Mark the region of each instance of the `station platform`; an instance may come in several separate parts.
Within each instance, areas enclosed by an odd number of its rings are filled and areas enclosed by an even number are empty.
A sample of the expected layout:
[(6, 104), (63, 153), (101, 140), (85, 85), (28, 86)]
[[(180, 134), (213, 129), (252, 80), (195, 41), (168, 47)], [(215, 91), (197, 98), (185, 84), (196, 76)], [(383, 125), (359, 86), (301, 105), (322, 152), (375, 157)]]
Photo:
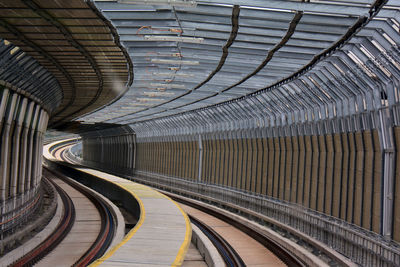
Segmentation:
[[(168, 197), (147, 186), (143, 185), (103, 172), (87, 168), (76, 167), (75, 170), (91, 175), (104, 182), (111, 183), (132, 195), (137, 201), (140, 207), (140, 215), (137, 223), (125, 236), (121, 242), (112, 247), (100, 258), (89, 266), (150, 266), (181, 266), (191, 243), (191, 235), (192, 231), (190, 221), (187, 215), (178, 204)], [(55, 159), (49, 151), (49, 146), (45, 146), (44, 153), (45, 157), (51, 160)]]
[(131, 266), (181, 266), (191, 242), (191, 227), (190, 222), (185, 212), (180, 208), (178, 204), (166, 196), (148, 187), (119, 177), (95, 170), (84, 168), (76, 168), (76, 169), (90, 174), (115, 184), (134, 195), (140, 206), (140, 219), (134, 228), (125, 236), (123, 240), (102, 257), (93, 263), (91, 266)]

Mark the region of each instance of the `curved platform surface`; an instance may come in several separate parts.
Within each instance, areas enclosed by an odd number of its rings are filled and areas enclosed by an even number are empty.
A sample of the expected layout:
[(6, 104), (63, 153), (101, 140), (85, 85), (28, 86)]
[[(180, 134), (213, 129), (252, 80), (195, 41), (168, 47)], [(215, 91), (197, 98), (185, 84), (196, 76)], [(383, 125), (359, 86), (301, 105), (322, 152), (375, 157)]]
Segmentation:
[(185, 212), (172, 200), (166, 196), (148, 187), (119, 177), (95, 170), (84, 168), (77, 168), (77, 169), (113, 183), (124, 189), (134, 195), (140, 205), (141, 209), (140, 219), (136, 225), (125, 237), (122, 242), (118, 244), (105, 255), (91, 265), (96, 266), (100, 264), (103, 266), (180, 266), (184, 259), (186, 253), (191, 241), (191, 229), (190, 222)]
[[(181, 266), (187, 251), (191, 242), (191, 227), (190, 222), (185, 212), (173, 200), (151, 188), (122, 178), (99, 171), (87, 168), (74, 168), (80, 171), (97, 177), (98, 178), (114, 184), (133, 195), (140, 205), (140, 217), (135, 227), (126, 235), (122, 241), (113, 247), (102, 257), (90, 265), (91, 266), (166, 266)], [(49, 158), (49, 149), (52, 145), (46, 145), (44, 151), (44, 155)], [(50, 160), (54, 160), (54, 156), (50, 156)]]

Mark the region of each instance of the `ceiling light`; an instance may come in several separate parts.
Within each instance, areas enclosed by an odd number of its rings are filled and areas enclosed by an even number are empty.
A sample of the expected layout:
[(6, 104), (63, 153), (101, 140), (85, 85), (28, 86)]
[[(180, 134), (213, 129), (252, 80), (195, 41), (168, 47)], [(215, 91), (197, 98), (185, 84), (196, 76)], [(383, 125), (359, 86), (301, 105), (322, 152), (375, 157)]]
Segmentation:
[[(102, 9), (102, 12), (155, 12), (158, 10), (153, 8), (151, 9)], [(94, 0), (97, 1), (99, 0)]]
[(195, 61), (179, 60), (160, 59), (159, 59), (151, 59), (152, 64), (153, 63), (164, 64), (168, 64), (185, 65), (199, 65), (199, 61)]
[(192, 0), (118, 0), (118, 3), (129, 4), (133, 4), (152, 5), (164, 5), (179, 6), (192, 7), (196, 7), (197, 4), (196, 1)]
[(174, 95), (174, 93), (170, 92), (166, 92), (156, 91), (154, 92), (144, 92), (144, 95), (151, 97), (160, 96)]
[(152, 75), (157, 76), (161, 76), (165, 77), (165, 76), (169, 77), (173, 76), (174, 77), (194, 77), (194, 74), (180, 73), (169, 72), (163, 73), (159, 73), (153, 72)]
[(169, 36), (151, 35), (144, 35), (144, 39), (146, 40), (153, 41), (173, 41), (177, 42), (196, 43), (203, 43), (204, 39), (204, 38), (189, 37), (175, 36)]
[(146, 56), (157, 56), (172, 57), (180, 57), (181, 59), (182, 55), (181, 53), (165, 53), (153, 52), (149, 52), (144, 56), (148, 57)]
[(178, 89), (184, 89), (187, 87), (183, 84), (170, 84), (154, 83), (150, 83), (150, 86), (153, 87), (160, 88), (160, 87), (169, 89), (173, 88)]
[(164, 99), (149, 98), (137, 98), (137, 100), (141, 101), (139, 102), (143, 102), (158, 101), (164, 101)]
[(133, 109), (134, 107), (145, 106), (149, 106), (153, 105), (150, 103), (143, 102), (139, 103), (135, 103), (133, 106), (132, 104)]

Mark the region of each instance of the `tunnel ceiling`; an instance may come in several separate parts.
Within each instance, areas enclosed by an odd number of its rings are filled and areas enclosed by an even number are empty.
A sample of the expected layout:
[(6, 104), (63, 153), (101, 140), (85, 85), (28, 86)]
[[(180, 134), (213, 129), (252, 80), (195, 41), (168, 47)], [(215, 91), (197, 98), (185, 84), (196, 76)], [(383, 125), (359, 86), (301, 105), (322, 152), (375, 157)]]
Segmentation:
[[(57, 80), (63, 91), (63, 98), (61, 104), (52, 114), (50, 126), (59, 126), (81, 115), (92, 111), (116, 99), (125, 92), (130, 81), (129, 73), (133, 67), (129, 65), (130, 60), (118, 44), (118, 35), (113, 36), (113, 29), (109, 23), (94, 6), (93, 3), (80, 0), (57, 1), (49, 0), (1, 0), (0, 5), (0, 37), (20, 48), (20, 53), (26, 53), (37, 61), (40, 65), (48, 70)], [(14, 61), (21, 66), (26, 63), (23, 57), (18, 57)], [(35, 90), (49, 91), (39, 86)], [(13, 74), (18, 76), (18, 71)], [(8, 81), (13, 83), (12, 79)]]
[[(182, 1), (148, 0), (138, 4), (131, 4), (136, 0), (98, 1), (3, 0), (0, 4), (0, 37), (16, 45), (49, 71), (57, 80), (63, 91), (62, 103), (52, 114), (50, 125), (59, 129), (67, 122), (77, 120), (86, 123), (129, 124), (139, 131), (140, 125), (183, 125), (189, 121), (197, 125), (218, 122), (244, 122), (258, 125), (277, 125), (346, 116), (373, 110), (398, 103), (399, 49), (399, 0), (308, 1), (260, 0), (238, 1), (184, 1), (186, 5), (175, 4)], [(154, 4), (167, 1), (171, 4)]]
[[(389, 27), (393, 31), (398, 31), (398, 21), (389, 18), (397, 14), (397, 1), (370, 1), (357, 0), (349, 1), (263, 1), (253, 0), (243, 1), (197, 1), (195, 6), (126, 4), (115, 1), (95, 1), (95, 5), (115, 27), (134, 64), (135, 79), (129, 90), (120, 100), (100, 111), (83, 118), (84, 121), (130, 124), (197, 110), (259, 92), (274, 89), (272, 99), (276, 97), (276, 102), (267, 99), (260, 101), (272, 106), (280, 105), (282, 101), (288, 101), (287, 96), (280, 99), (278, 95), (297, 94), (313, 85), (320, 90), (324, 84), (352, 66), (352, 61), (360, 71), (359, 78), (363, 79), (363, 56), (353, 54), (346, 56), (350, 61), (334, 64), (336, 71), (327, 71), (324, 77), (312, 78), (301, 84), (282, 86), (305, 73), (350, 42), (361, 43), (361, 36), (376, 34), (375, 27)], [(312, 94), (327, 94), (317, 97), (333, 102), (337, 94), (322, 90), (304, 97), (313, 98)], [(362, 35), (354, 37), (363, 29)], [(311, 103), (316, 100), (305, 100)]]

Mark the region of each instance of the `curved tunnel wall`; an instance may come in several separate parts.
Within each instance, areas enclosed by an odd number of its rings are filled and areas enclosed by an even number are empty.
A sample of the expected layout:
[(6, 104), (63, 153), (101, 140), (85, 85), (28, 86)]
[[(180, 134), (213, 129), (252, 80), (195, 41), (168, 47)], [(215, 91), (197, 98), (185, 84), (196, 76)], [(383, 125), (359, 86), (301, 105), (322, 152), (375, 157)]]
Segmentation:
[[(98, 132), (96, 137), (84, 136), (83, 141), (83, 157), (86, 163), (100, 169), (141, 179), (159, 185), (164, 185), (234, 203), (259, 212), (301, 231), (329, 245), (362, 265), (368, 265), (386, 262), (400, 262), (400, 255), (397, 248), (400, 241), (400, 164), (398, 154), (400, 147), (400, 126), (388, 129), (394, 133), (396, 149), (389, 153), (396, 158), (395, 171), (390, 177), (393, 181), (389, 197), (394, 197), (387, 222), (384, 204), (386, 196), (384, 186), (385, 173), (390, 170), (384, 168), (385, 160), (380, 137), (380, 130), (372, 127), (356, 131), (329, 132), (321, 134), (312, 133), (310, 124), (294, 126), (198, 134), (155, 137), (143, 137), (127, 139), (126, 135), (101, 136)], [(384, 234), (384, 223), (391, 225), (389, 240)], [(128, 160), (136, 152), (136, 169), (132, 169), (132, 162)], [(136, 151), (128, 150), (131, 146), (136, 146)], [(324, 127), (325, 121), (318, 126)], [(361, 117), (347, 118), (353, 120)]]
[[(139, 122), (130, 125), (136, 135), (136, 171), (127, 165), (122, 168), (108, 167), (109, 171), (132, 175), (148, 181), (186, 190), (237, 204), (255, 210), (301, 231), (336, 249), (358, 263), (364, 265), (384, 264), (388, 262), (400, 263), (400, 162), (398, 154), (400, 147), (400, 76), (398, 65), (400, 36), (393, 22), (399, 15), (385, 10), (378, 14), (390, 19), (372, 21), (350, 38), (322, 56), (320, 60), (288, 78), (269, 87), (241, 98), (199, 109)], [(106, 162), (94, 148), (102, 146), (102, 151), (106, 151), (100, 134), (97, 140), (85, 136), (83, 140), (84, 160), (88, 157), (99, 167), (106, 168)], [(109, 143), (108, 148), (124, 158), (113, 145)]]
[(11, 86), (5, 86), (0, 84), (0, 129), (1, 133), (0, 154), (0, 190), (1, 212), (1, 233), (6, 234), (9, 229), (18, 225), (19, 222), (24, 220), (27, 215), (32, 213), (38, 202), (38, 195), (42, 173), (42, 150), (44, 134), (45, 133), (49, 116), (47, 112), (39, 105), (30, 99), (14, 91)]
[[(270, 136), (263, 137), (248, 133), (248, 137), (229, 137), (227, 133), (201, 136), (201, 154), (198, 138), (183, 137), (184, 141), (169, 140), (162, 142), (151, 140), (137, 145), (138, 151), (137, 170), (151, 172), (227, 187), (292, 203), (341, 219), (378, 233), (382, 232), (382, 156), (377, 129), (369, 130), (319, 135), (284, 135), (285, 129), (274, 129)], [(396, 228), (395, 239), (399, 237)]]
[(50, 114), (60, 103), (62, 99), (62, 91), (56, 79), (42, 66), (34, 59), (6, 40), (0, 39), (0, 134), (1, 138), (0, 147), (0, 232), (1, 239), (0, 248), (1, 252), (7, 244), (4, 238), (14, 233), (15, 229), (29, 218), (41, 204), (42, 196), (40, 192), (40, 186), (42, 171), (42, 150), (43, 140)]
[[(139, 137), (135, 143), (132, 133), (130, 139), (125, 135), (83, 137), (83, 158), (89, 160), (84, 162), (100, 169), (141, 179), (148, 182), (211, 197), (246, 207), (266, 215), (305, 233), (336, 249), (356, 262), (363, 265), (372, 265), (387, 262), (400, 263), (400, 255), (397, 248), (400, 242), (400, 163), (398, 153), (400, 146), (400, 126), (390, 128), (396, 139), (396, 149), (389, 153), (396, 158), (395, 171), (390, 177), (393, 181), (389, 196), (385, 194), (384, 181), (386, 172), (384, 154), (382, 150), (379, 130), (371, 127), (356, 131), (329, 132), (322, 134), (314, 134), (308, 130), (311, 126), (306, 124), (295, 127), (278, 127), (266, 130), (246, 130), (191, 135), (180, 135), (157, 137)], [(386, 197), (393, 197), (392, 208), (387, 221), (384, 204)], [(389, 240), (384, 234), (384, 223), (391, 225)], [(128, 160), (136, 152), (136, 169), (132, 169), (132, 162)], [(132, 146), (136, 147), (136, 151), (128, 150)]]

